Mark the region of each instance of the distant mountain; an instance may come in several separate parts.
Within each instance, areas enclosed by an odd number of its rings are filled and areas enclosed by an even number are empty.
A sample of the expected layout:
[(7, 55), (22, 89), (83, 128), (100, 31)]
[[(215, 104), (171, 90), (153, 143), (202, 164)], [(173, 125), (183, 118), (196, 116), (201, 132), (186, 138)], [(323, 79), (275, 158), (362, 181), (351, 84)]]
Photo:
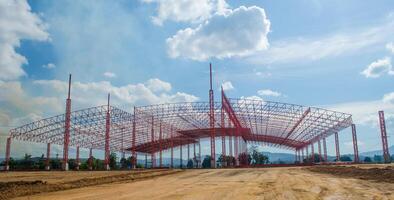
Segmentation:
[[(363, 156), (373, 157), (375, 155), (383, 155), (383, 150), (375, 150), (373, 151), (363, 152), (359, 154)], [(389, 146), (389, 151), (391, 155), (394, 154), (394, 145), (390, 147)]]

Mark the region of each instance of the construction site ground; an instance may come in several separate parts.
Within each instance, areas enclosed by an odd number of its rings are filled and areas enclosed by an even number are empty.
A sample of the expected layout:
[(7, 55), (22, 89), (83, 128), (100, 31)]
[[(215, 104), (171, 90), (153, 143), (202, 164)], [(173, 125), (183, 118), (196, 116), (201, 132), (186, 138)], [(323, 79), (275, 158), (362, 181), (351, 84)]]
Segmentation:
[(335, 165), (325, 166), (258, 168), (212, 169), (169, 170), (163, 169), (131, 171), (115, 171), (79, 172), (75, 171), (61, 172), (14, 172), (0, 173), (0, 199), (54, 199), (58, 200), (67, 199), (194, 199), (282, 199), (286, 200), (299, 199), (336, 199), (394, 199), (394, 164), (389, 165), (353, 165), (339, 166)]

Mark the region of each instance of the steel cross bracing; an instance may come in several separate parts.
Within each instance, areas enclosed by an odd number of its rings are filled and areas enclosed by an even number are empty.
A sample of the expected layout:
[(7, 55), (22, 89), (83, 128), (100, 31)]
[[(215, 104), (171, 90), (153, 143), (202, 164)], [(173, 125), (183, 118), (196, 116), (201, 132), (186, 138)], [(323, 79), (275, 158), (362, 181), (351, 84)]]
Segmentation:
[[(223, 136), (239, 136), (246, 142), (253, 142), (266, 144), (275, 147), (291, 149), (302, 149), (315, 142), (351, 126), (352, 122), (351, 115), (319, 108), (284, 103), (245, 99), (227, 99), (229, 107), (225, 108), (232, 111), (224, 113), (224, 128), (221, 122), (221, 112), (222, 106), (221, 102), (213, 102), (215, 137), (219, 138)], [(210, 138), (210, 102), (194, 102), (192, 103), (173, 103), (134, 107), (134, 114), (114, 107), (110, 105), (110, 134), (109, 145), (111, 151), (133, 151), (143, 153), (165, 152), (182, 145), (198, 143), (199, 138)], [(105, 150), (105, 137), (107, 105), (105, 105), (71, 112), (70, 135), (69, 145), (73, 147), (100, 149)], [(10, 135), (12, 139), (42, 143), (47, 143), (63, 145), (65, 127), (65, 115), (63, 114), (27, 124), (11, 130)], [(152, 127), (155, 140), (151, 139)], [(133, 139), (133, 127), (136, 131)], [(160, 124), (161, 126), (161, 138), (160, 135)]]

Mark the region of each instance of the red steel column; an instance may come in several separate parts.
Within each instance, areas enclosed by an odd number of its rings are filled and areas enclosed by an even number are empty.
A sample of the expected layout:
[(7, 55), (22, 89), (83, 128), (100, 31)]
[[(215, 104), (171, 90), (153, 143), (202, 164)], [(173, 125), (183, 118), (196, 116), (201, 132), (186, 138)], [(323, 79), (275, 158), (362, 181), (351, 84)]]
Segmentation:
[[(222, 92), (222, 100), (221, 117), (221, 126), (222, 132), (221, 130), (222, 134), (222, 155), (223, 159), (225, 159), (226, 153), (226, 143), (225, 139), (226, 137), (225, 125), (225, 121), (224, 117), (225, 118), (224, 114), (225, 112), (223, 106), (223, 88), (221, 88)], [(226, 164), (225, 160), (223, 160), (222, 165), (224, 166)]]
[(194, 154), (193, 161), (197, 160), (196, 159), (196, 144), (194, 141), (193, 146), (193, 152)]
[(302, 157), (301, 163), (304, 163), (304, 158), (305, 160), (304, 153), (304, 148), (302, 148), (301, 151), (302, 156), (301, 159)]
[(319, 158), (319, 162), (322, 162), (322, 155), (321, 146), (321, 142), (322, 141), (318, 140), (318, 148)]
[(180, 145), (180, 168), (183, 168), (183, 161), (182, 158), (183, 160), (182, 151), (182, 145)]
[(92, 170), (93, 168), (93, 161), (92, 148), (90, 148), (89, 151), (89, 164), (88, 162), (89, 166), (89, 170)]
[(305, 147), (306, 151), (306, 158), (305, 160), (308, 164), (309, 154), (309, 147), (307, 146)]
[[(233, 139), (233, 129), (230, 130), (229, 141), (229, 154), (232, 158), (233, 154), (233, 150), (232, 146), (234, 145), (232, 145)], [(231, 121), (229, 118), (228, 123), (228, 127), (231, 128)]]
[(80, 164), (80, 159), (79, 152), (80, 154), (79, 147), (80, 146), (77, 146), (76, 151), (76, 170), (79, 170)]
[(9, 167), (10, 157), (10, 153), (11, 141), (11, 137), (9, 137), (7, 138), (6, 147), (6, 153), (5, 158), (6, 156), (5, 167), (5, 171), (7, 171), (11, 168)]
[(170, 132), (171, 138), (171, 168), (173, 168), (174, 167), (173, 162), (173, 149), (174, 145), (173, 138), (173, 128), (171, 125), (171, 134)]
[(238, 160), (238, 152), (239, 154), (238, 149), (239, 139), (238, 137), (239, 133), (239, 129), (238, 127), (234, 127), (236, 128), (236, 135), (234, 139), (234, 151), (235, 155), (234, 155), (236, 163), (236, 165), (237, 167), (239, 163)]
[(339, 162), (340, 160), (340, 154), (339, 143), (339, 139), (338, 134), (339, 133), (335, 132), (335, 141), (336, 155), (336, 161)]
[(379, 119), (381, 132), (381, 136), (383, 149), (383, 155), (385, 162), (386, 163), (390, 163), (391, 161), (388, 145), (386, 129), (384, 114), (384, 111), (379, 111)]
[(110, 148), (109, 144), (110, 140), (110, 105), (110, 94), (108, 94), (107, 112), (106, 115), (106, 124), (105, 141), (105, 158), (104, 162), (105, 170), (110, 170), (110, 165), (109, 167), (110, 161)]
[(356, 128), (355, 124), (352, 124), (352, 133), (353, 139), (354, 155), (354, 162), (357, 163), (359, 162), (358, 148), (357, 139)]
[(210, 121), (210, 136), (211, 154), (211, 168), (216, 168), (215, 149), (215, 126), (214, 107), (214, 96), (212, 86), (212, 66), (210, 62), (210, 84), (209, 97), (210, 113), (209, 111)]
[(294, 163), (296, 164), (298, 161), (298, 150), (296, 148), (295, 153), (295, 159)]
[(198, 167), (202, 166), (200, 165), (201, 159), (201, 148), (200, 139), (198, 139), (198, 143), (199, 153), (199, 160), (197, 166)]
[(133, 110), (134, 114), (133, 116), (132, 131), (132, 161), (131, 159), (132, 168), (135, 169), (136, 167), (137, 156), (136, 155), (136, 148), (135, 150), (136, 144), (136, 110), (135, 106)]
[(51, 144), (49, 143), (47, 143), (47, 150), (46, 157), (45, 170), (50, 170), (50, 148)]
[(187, 164), (189, 162), (190, 158), (190, 144), (187, 144)]
[(66, 105), (65, 122), (64, 141), (63, 154), (63, 158), (62, 169), (66, 171), (68, 170), (68, 153), (69, 147), (70, 133), (71, 115), (71, 100), (70, 96), (71, 90), (71, 75), (70, 73), (69, 78), (68, 93), (68, 97), (66, 101)]
[[(151, 141), (153, 147), (154, 145), (154, 139), (155, 141), (154, 132), (154, 118), (152, 115), (151, 128)], [(156, 161), (154, 149), (152, 149), (151, 160), (152, 168), (156, 167)]]
[(327, 150), (326, 143), (326, 138), (323, 138), (323, 151), (324, 149), (323, 154), (324, 152), (323, 156), (324, 154), (324, 158), (323, 162), (328, 162)]
[(314, 153), (315, 155), (314, 150), (314, 145), (312, 142), (311, 147), (311, 162), (314, 163), (315, 162), (315, 158), (314, 160), (315, 156)]
[(159, 165), (161, 169), (162, 166), (162, 125), (160, 121), (159, 132)]

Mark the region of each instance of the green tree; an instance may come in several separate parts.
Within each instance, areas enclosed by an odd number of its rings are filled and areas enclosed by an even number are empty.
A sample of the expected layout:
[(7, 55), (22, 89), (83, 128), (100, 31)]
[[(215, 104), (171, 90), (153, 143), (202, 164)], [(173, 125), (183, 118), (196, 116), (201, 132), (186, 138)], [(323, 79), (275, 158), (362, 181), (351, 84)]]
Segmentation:
[(205, 168), (211, 168), (211, 156), (207, 156), (209, 155), (205, 156), (202, 163), (202, 167)]
[(120, 165), (121, 169), (127, 169), (128, 165), (129, 166), (128, 162), (126, 158), (121, 158), (120, 161)]
[(241, 165), (248, 165), (250, 164), (252, 160), (252, 156), (248, 153), (244, 153), (246, 152), (242, 153), (239, 155), (239, 160)]
[(340, 161), (346, 162), (350, 162), (353, 160), (349, 157), (351, 156), (345, 155), (344, 155), (340, 157)]
[(367, 163), (371, 163), (372, 161), (372, 159), (371, 158), (367, 156), (367, 157), (364, 158), (364, 162)]
[(116, 163), (117, 156), (116, 153), (114, 153), (114, 152), (110, 154), (110, 156), (109, 165), (111, 169), (115, 169), (117, 168)]
[(193, 169), (193, 160), (191, 159), (189, 159), (187, 164), (187, 168), (191, 169), (192, 167)]
[(379, 163), (383, 162), (383, 157), (380, 155), (374, 155), (374, 160), (373, 158), (374, 161)]

